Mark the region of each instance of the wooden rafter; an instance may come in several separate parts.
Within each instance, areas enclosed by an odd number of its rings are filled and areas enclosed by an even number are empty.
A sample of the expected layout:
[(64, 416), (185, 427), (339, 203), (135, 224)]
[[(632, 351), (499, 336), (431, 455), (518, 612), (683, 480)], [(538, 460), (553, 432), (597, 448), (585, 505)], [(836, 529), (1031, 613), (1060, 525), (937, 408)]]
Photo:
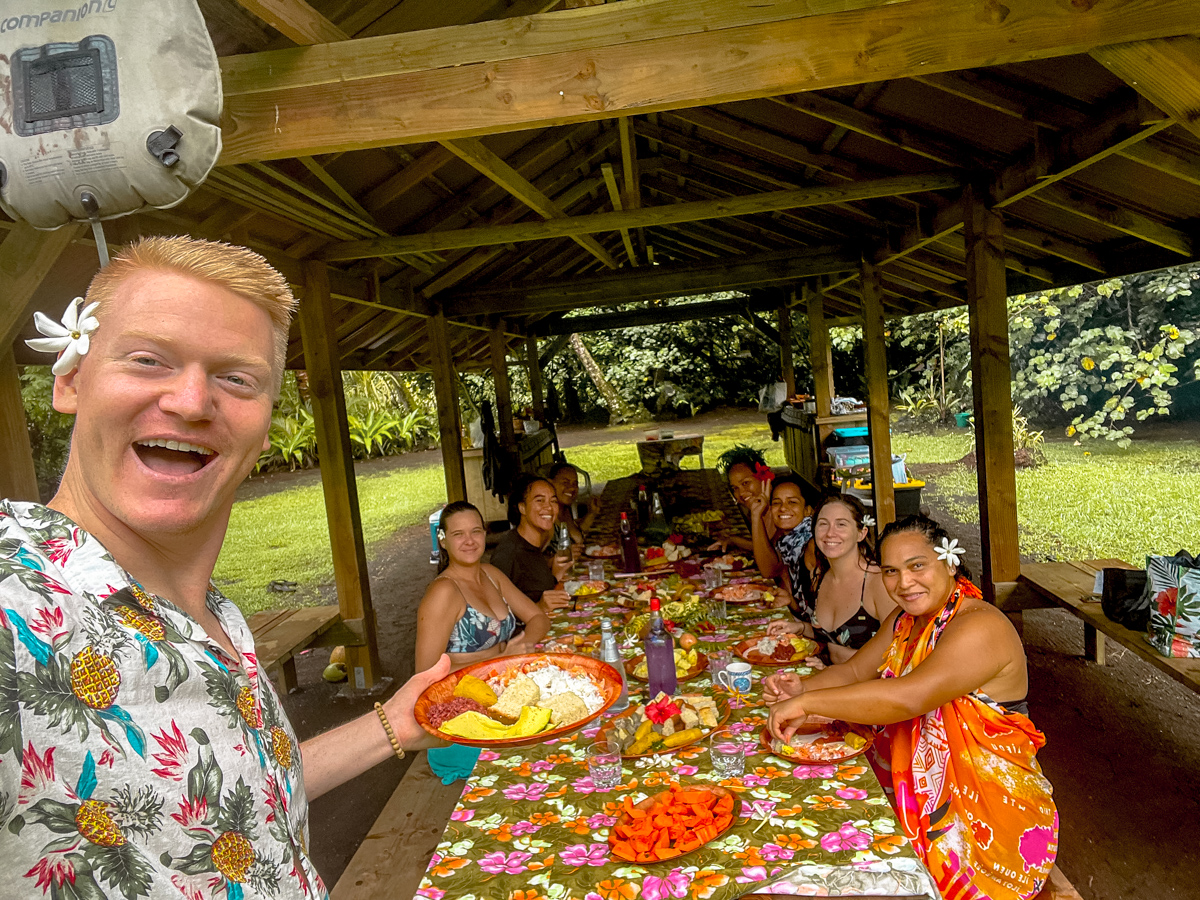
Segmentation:
[[(473, 138), (464, 138), (459, 140), (443, 142), (443, 146), (546, 219), (553, 220), (568, 218), (564, 210), (480, 141)], [(573, 240), (610, 268), (617, 268), (617, 262), (596, 240), (585, 234), (570, 235)]]
[(481, 313), (516, 314), (538, 313), (611, 303), (655, 299), (764, 285), (793, 283), (814, 275), (843, 271), (856, 264), (857, 253), (840, 248), (821, 247), (734, 259), (711, 265), (658, 266), (652, 271), (645, 268), (559, 282), (517, 285), (500, 290), (487, 290), (446, 298), (444, 304), (448, 316), (455, 318)]
[(1191, 35), (1163, 40), (1147, 41), (1097, 48), (1090, 54), (1099, 62), (1194, 134), (1200, 138), (1200, 37)]
[(298, 44), (320, 44), (348, 40), (348, 35), (303, 0), (236, 0), (240, 5)]
[(346, 260), (421, 251), (483, 246), (614, 231), (624, 229), (744, 215), (882, 197), (951, 189), (962, 183), (959, 176), (946, 173), (933, 173), (925, 175), (901, 176), (836, 186), (822, 186), (724, 199), (566, 218), (506, 226), (474, 228), (346, 243), (329, 247), (320, 256), (327, 260)]
[[(601, 170), (614, 211), (621, 211), (624, 207), (621, 191), (617, 183), (611, 163), (602, 163)], [(627, 257), (631, 266), (635, 267), (639, 264), (637, 255), (634, 249), (629, 229), (621, 229), (620, 233)]]

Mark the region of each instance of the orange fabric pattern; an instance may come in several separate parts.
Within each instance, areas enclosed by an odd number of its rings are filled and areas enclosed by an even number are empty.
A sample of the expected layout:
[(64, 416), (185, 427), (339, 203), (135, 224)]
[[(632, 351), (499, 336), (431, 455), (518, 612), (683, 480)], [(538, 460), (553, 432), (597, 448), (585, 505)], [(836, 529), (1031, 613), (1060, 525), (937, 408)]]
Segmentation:
[[(885, 727), (875, 746), (881, 781), (890, 788), (903, 828), (929, 869), (946, 900), (1025, 900), (1039, 894), (1057, 855), (1058, 815), (1051, 798), (1052, 790), (1034, 756), (1046, 739), (1025, 715), (1009, 711), (980, 692), (971, 693), (915, 719)], [(979, 589), (961, 577), (947, 606), (918, 633), (913, 615), (900, 614), (882, 671), (883, 678), (902, 677), (931, 655), (939, 637), (967, 598), (980, 598)]]

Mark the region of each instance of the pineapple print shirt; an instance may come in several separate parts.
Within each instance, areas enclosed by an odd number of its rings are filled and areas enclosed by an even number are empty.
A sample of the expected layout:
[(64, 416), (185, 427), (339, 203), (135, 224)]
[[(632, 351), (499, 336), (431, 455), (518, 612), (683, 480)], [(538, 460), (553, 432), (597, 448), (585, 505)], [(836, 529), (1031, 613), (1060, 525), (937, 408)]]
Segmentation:
[(22, 897), (81, 898), (171, 898), (239, 900), (254, 898), (328, 898), (307, 854), (308, 813), (298, 743), (269, 679), (257, 669), (252, 636), (240, 610), (213, 588), (206, 601), (242, 658), (233, 662), (193, 619), (165, 599), (144, 592), (97, 541), (60, 513), (38, 504), (0, 502), (0, 883)]

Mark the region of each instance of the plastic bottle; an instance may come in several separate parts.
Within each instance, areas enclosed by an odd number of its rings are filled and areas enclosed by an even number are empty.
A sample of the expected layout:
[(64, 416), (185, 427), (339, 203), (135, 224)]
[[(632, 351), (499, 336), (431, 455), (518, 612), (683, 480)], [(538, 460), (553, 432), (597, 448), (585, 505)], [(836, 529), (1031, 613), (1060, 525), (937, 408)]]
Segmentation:
[(629, 702), (624, 665), (609, 619), (602, 617), (601, 659), (615, 669), (621, 677), (621, 688), (619, 697), (609, 709), (612, 713), (622, 711), (628, 708)]
[(647, 664), (649, 688), (649, 697), (653, 698), (662, 693), (672, 696), (676, 693), (677, 687), (673, 639), (665, 627), (660, 609), (660, 601), (656, 596), (650, 600), (651, 618), (650, 627), (644, 642), (644, 651)]
[(620, 523), (620, 536), (622, 571), (628, 573), (635, 573), (641, 570), (640, 560), (637, 543), (637, 539), (627, 513), (622, 512)]

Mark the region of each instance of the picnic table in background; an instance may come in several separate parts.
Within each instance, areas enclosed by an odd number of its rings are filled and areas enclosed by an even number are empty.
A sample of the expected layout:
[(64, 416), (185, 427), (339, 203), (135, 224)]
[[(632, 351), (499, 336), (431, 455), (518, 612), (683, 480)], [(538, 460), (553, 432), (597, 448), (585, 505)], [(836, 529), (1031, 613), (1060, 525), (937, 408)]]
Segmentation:
[[(658, 900), (798, 895), (937, 897), (932, 880), (906, 838), (865, 756), (838, 763), (796, 765), (757, 748), (741, 778), (721, 780), (712, 771), (705, 741), (672, 753), (626, 760), (619, 787), (599, 792), (588, 776), (584, 754), (603, 720), (565, 739), (516, 750), (484, 751), (454, 811), (416, 895), (431, 900)], [(740, 816), (730, 830), (709, 844), (669, 862), (639, 865), (613, 858), (607, 838), (625, 796), (636, 803), (672, 784), (721, 784), (739, 797)], [(578, 610), (557, 615), (547, 639), (599, 630), (601, 615), (621, 623), (626, 610), (600, 594)], [(701, 635), (701, 649), (729, 646), (761, 632), (780, 611), (731, 607), (725, 635)], [(755, 666), (755, 689), (744, 699), (730, 698), (733, 712), (727, 727), (756, 737), (767, 720), (759, 685), (770, 669)], [(706, 675), (680, 685), (680, 692), (715, 693)], [(631, 703), (645, 702), (645, 686), (630, 680)]]
[(688, 455), (699, 455), (700, 469), (704, 469), (704, 459), (703, 452), (704, 434), (683, 434), (670, 437), (636, 440), (636, 446), (643, 471), (653, 471), (664, 461), (674, 466), (679, 466), (682, 457)]

